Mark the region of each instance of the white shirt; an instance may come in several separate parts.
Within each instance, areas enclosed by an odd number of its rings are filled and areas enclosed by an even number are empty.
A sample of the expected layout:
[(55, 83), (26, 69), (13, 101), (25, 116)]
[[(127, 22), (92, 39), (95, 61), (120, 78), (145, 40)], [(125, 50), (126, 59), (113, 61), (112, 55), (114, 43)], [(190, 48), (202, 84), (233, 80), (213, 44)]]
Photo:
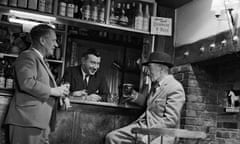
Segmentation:
[(37, 49), (33, 48), (32, 48), (40, 57), (44, 62), (43, 56)]
[[(82, 68), (81, 69), (83, 76), (83, 80), (84, 80), (87, 74), (84, 72)], [(87, 78), (86, 79), (88, 84), (89, 80), (89, 76), (90, 78), (89, 74)]]

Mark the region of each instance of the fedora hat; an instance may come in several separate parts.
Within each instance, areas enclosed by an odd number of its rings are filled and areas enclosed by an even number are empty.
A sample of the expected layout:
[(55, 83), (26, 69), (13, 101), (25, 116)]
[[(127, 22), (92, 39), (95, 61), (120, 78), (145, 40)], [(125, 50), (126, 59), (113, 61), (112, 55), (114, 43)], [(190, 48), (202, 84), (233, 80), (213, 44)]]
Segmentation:
[(141, 64), (146, 65), (148, 65), (150, 63), (156, 63), (163, 64), (171, 68), (173, 65), (173, 63), (172, 63), (170, 55), (166, 54), (168, 53), (160, 52), (152, 52), (149, 57), (147, 61)]

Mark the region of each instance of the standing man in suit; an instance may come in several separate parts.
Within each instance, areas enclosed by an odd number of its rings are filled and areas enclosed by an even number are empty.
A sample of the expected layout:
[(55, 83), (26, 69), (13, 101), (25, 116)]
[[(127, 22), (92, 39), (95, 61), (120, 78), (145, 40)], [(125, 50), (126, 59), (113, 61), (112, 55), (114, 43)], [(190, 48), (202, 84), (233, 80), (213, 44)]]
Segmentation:
[(69, 82), (71, 86), (70, 89), (71, 95), (76, 97), (80, 97), (84, 100), (91, 101), (107, 101), (107, 97), (110, 95), (109, 88), (107, 84), (105, 76), (99, 71), (101, 59), (99, 52), (94, 49), (89, 49), (85, 52), (84, 52), (81, 58), (81, 65), (68, 68), (65, 72), (64, 77), (63, 76), (64, 81)]
[(50, 55), (53, 55), (54, 50), (58, 45), (56, 41), (56, 35), (54, 30), (50, 25), (41, 24), (36, 26), (31, 29), (30, 34), (32, 42), (30, 48), (22, 52), (16, 60), (14, 64), (15, 74), (16, 79), (15, 92), (10, 104), (9, 110), (6, 119), (5, 123), (9, 124), (9, 128), (10, 144), (48, 144), (48, 136), (50, 132), (50, 127), (53, 128), (55, 117), (56, 112), (52, 112), (56, 109), (56, 100), (61, 98), (70, 93), (67, 87), (63, 85), (64, 86), (57, 87), (56, 83), (52, 74), (50, 70), (44, 60), (44, 58)]
[[(156, 127), (165, 128), (174, 128), (178, 125), (180, 118), (180, 113), (182, 108), (185, 101), (185, 95), (184, 90), (182, 86), (173, 76), (169, 74), (169, 70), (173, 65), (171, 62), (171, 58), (168, 54), (161, 52), (155, 52), (151, 53), (147, 62), (143, 64), (148, 66), (149, 71), (150, 75), (149, 75), (152, 82), (151, 89), (147, 94), (141, 94), (133, 91), (130, 97), (130, 101), (138, 104), (142, 106), (146, 106), (145, 112), (135, 121), (127, 126), (113, 131), (106, 135), (106, 144), (130, 144), (135, 143), (136, 139), (135, 134), (131, 133), (131, 129), (135, 127), (144, 128), (158, 128)], [(172, 138), (163, 138), (163, 144), (172, 144), (175, 140)], [(148, 136), (142, 136), (141, 137), (139, 133), (138, 143), (146, 143)], [(151, 138), (151, 144), (155, 144), (155, 142), (160, 143), (161, 136), (157, 138)]]

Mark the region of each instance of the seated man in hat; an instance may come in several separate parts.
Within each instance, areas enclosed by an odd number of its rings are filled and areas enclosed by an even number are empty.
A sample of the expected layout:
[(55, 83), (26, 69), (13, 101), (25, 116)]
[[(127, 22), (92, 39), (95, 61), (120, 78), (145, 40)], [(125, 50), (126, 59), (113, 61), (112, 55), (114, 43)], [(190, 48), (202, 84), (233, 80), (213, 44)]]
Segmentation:
[[(147, 62), (142, 64), (147, 66), (149, 70), (150, 75), (149, 75), (152, 82), (150, 91), (146, 93), (139, 93), (135, 91), (132, 92), (130, 101), (135, 103), (146, 107), (145, 112), (136, 120), (132, 123), (122, 128), (115, 130), (111, 132), (106, 135), (105, 144), (131, 144), (135, 143), (137, 139), (137, 143), (146, 143), (149, 137), (145, 136), (140, 136), (140, 134), (137, 135), (137, 138), (135, 134), (131, 132), (131, 129), (135, 127), (144, 128), (174, 128), (178, 127), (180, 116), (181, 110), (185, 101), (185, 95), (184, 90), (181, 84), (169, 73), (169, 69), (174, 65), (171, 62), (171, 58), (168, 54), (161, 52), (154, 52), (151, 53)], [(170, 144), (174, 142), (174, 138), (163, 138), (163, 144)], [(160, 143), (161, 137), (154, 138), (150, 137), (151, 144)]]

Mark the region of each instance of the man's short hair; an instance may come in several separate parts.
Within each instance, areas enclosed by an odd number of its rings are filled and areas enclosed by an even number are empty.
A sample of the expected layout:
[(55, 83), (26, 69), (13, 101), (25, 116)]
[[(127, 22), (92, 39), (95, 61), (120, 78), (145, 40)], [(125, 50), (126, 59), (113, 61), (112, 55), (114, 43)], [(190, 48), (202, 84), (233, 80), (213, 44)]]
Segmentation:
[(100, 53), (95, 49), (91, 48), (92, 49), (89, 49), (85, 52), (82, 54), (82, 58), (88, 58), (88, 54), (89, 56), (91, 54), (97, 56), (95, 57), (100, 57)]
[(50, 30), (53, 30), (54, 32), (54, 28), (49, 25), (45, 24), (40, 24), (36, 26), (31, 29), (30, 34), (30, 35), (32, 42), (37, 41), (39, 40), (41, 36), (44, 36), (50, 33)]

